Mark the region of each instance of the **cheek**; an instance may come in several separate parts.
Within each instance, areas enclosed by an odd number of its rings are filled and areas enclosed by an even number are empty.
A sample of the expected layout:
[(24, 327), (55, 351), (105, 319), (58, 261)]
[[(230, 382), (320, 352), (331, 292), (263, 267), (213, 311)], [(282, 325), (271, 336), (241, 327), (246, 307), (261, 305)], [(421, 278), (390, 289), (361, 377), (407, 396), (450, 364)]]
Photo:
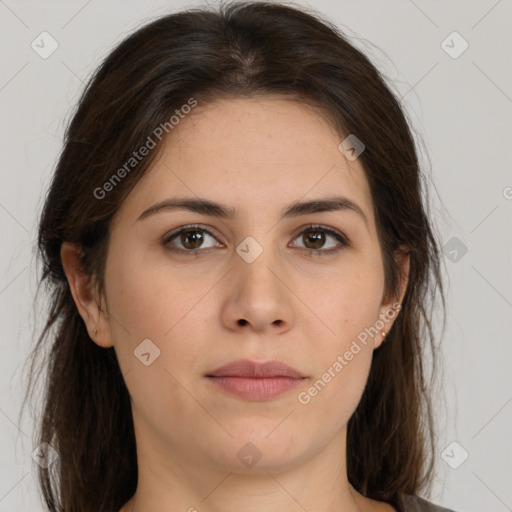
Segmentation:
[[(195, 274), (179, 272), (161, 264), (151, 264), (133, 251), (128, 258), (117, 257), (120, 264), (107, 266), (106, 273), (107, 294), (109, 299), (109, 310), (113, 314), (110, 323), (114, 342), (123, 371), (133, 370), (137, 376), (143, 375), (152, 382), (146, 386), (146, 382), (141, 383), (149, 392), (164, 383), (169, 391), (168, 380), (172, 388), (177, 385), (170, 375), (180, 381), (187, 369), (199, 366), (205, 349), (197, 341), (210, 339), (206, 332), (211, 323), (204, 310), (205, 296), (215, 283), (215, 279), (200, 278)], [(157, 367), (159, 371), (145, 372), (146, 368), (134, 353), (143, 342), (158, 356), (149, 368)], [(153, 348), (151, 344), (143, 341), (149, 339), (157, 348)], [(112, 262), (116, 261), (113, 253)]]
[[(332, 316), (335, 329), (335, 335), (328, 334), (322, 337), (321, 341), (316, 343), (314, 354), (315, 362), (315, 372), (308, 387), (297, 397), (300, 404), (308, 411), (310, 420), (321, 430), (331, 430), (333, 434), (341, 426), (346, 424), (357, 407), (367, 382), (372, 360), (373, 350), (372, 340), (366, 333), (365, 329), (375, 321), (373, 308), (355, 301), (350, 301), (345, 304), (342, 315)], [(338, 323), (333, 320), (338, 317)]]
[(347, 424), (357, 407), (365, 388), (370, 368), (373, 353), (370, 346), (361, 344), (357, 346), (351, 343), (349, 336), (342, 336), (334, 343), (329, 346), (325, 345), (315, 352), (317, 360), (316, 371), (307, 387), (297, 395), (297, 417), (311, 435), (313, 432), (320, 446), (338, 434)]
[[(106, 277), (109, 308), (112, 313), (110, 325), (120, 366), (131, 397), (134, 410), (138, 410), (140, 421), (150, 422), (157, 431), (170, 423), (168, 418), (186, 416), (191, 406), (191, 397), (185, 390), (190, 390), (191, 368), (198, 368), (205, 351), (193, 339), (208, 339), (200, 334), (207, 323), (198, 317), (199, 301), (211, 286), (198, 279), (194, 281), (197, 287), (191, 286), (191, 280), (162, 269), (156, 270), (145, 264), (136, 264), (125, 261), (111, 269)], [(149, 364), (144, 364), (144, 353), (151, 354), (145, 359)], [(141, 346), (146, 347), (142, 353)]]
[(131, 253), (128, 249), (123, 249), (123, 255), (112, 253), (112, 258), (106, 270), (106, 281), (110, 307), (114, 315), (134, 339), (155, 338), (163, 343), (186, 318), (208, 289), (208, 283), (192, 275), (188, 277), (165, 262), (165, 258), (159, 258), (156, 262), (137, 253), (135, 248)]
[(312, 310), (321, 312), (322, 334), (315, 336), (315, 375), (311, 386), (298, 402), (313, 410), (319, 411), (330, 409), (340, 421), (347, 420), (355, 409), (366, 384), (373, 353), (373, 337), (377, 332), (371, 329), (379, 318), (379, 310), (383, 288), (383, 276), (375, 266), (354, 265), (351, 270), (343, 271), (329, 280), (329, 286), (314, 294), (309, 293), (308, 300)]
[(307, 303), (313, 312), (317, 312), (325, 336), (321, 336), (326, 342), (326, 348), (333, 347), (337, 350), (341, 350), (361, 332), (373, 325), (379, 317), (379, 311), (383, 292), (384, 278), (379, 266), (372, 264), (365, 265), (363, 261), (352, 264), (347, 263), (337, 272), (322, 279), (322, 285), (315, 288), (310, 287), (301, 291), (303, 296), (307, 297)]

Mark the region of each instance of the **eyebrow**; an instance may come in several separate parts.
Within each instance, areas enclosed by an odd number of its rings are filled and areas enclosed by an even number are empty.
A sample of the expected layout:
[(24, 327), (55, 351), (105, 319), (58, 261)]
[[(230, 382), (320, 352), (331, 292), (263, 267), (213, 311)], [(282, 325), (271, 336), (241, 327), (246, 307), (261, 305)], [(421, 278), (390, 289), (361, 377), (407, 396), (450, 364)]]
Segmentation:
[[(155, 204), (144, 210), (137, 220), (142, 220), (157, 213), (166, 211), (185, 210), (214, 217), (225, 219), (231, 219), (235, 217), (236, 213), (235, 209), (219, 203), (207, 199), (182, 197), (178, 198), (167, 199)], [(304, 215), (323, 212), (348, 211), (354, 212), (360, 216), (368, 228), (368, 220), (364, 212), (360, 206), (349, 198), (342, 196), (334, 196), (303, 202), (294, 202), (284, 208), (281, 214), (281, 218), (292, 218)]]

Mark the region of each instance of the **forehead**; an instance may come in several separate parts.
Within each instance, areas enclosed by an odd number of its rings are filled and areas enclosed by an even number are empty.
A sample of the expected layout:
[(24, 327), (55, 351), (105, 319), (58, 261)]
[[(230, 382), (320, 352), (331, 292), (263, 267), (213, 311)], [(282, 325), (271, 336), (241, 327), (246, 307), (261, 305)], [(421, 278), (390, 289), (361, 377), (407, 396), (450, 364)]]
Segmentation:
[(135, 187), (126, 201), (130, 210), (142, 210), (151, 204), (171, 197), (184, 196), (208, 198), (233, 207), (239, 216), (243, 216), (255, 209), (273, 214), (292, 202), (310, 200), (336, 195), (343, 195), (359, 205), (369, 219), (373, 217), (371, 195), (364, 171), (358, 160), (348, 160), (338, 147), (344, 138), (334, 130), (318, 108), (294, 101), (277, 97), (259, 97), (261, 98), (220, 100), (204, 105), (198, 104), (189, 116), (184, 116), (163, 141), (158, 158)]

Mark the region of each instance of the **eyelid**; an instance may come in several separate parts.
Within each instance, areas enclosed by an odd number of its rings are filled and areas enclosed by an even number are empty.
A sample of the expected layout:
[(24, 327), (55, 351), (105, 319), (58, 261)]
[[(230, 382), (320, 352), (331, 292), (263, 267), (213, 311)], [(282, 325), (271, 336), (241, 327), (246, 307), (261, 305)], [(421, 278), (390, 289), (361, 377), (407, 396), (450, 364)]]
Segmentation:
[(205, 227), (207, 225), (201, 224), (185, 224), (187, 225), (182, 225), (166, 234), (162, 239), (167, 240), (180, 233), (183, 231), (186, 231), (195, 229), (203, 231), (208, 233), (213, 236), (217, 236), (210, 230), (214, 229), (209, 226)]
[[(171, 240), (177, 236), (183, 231), (192, 231), (197, 230), (206, 233), (214, 238), (218, 241), (218, 235), (214, 234), (211, 227), (205, 227), (201, 224), (190, 224), (181, 226), (164, 235), (162, 242), (166, 246)], [(180, 252), (195, 253), (193, 252), (207, 251), (212, 248), (204, 249), (201, 248), (193, 250), (184, 250), (177, 248), (175, 248), (177, 252), (182, 251)]]
[[(338, 230), (334, 228), (325, 225), (319, 224), (309, 224), (305, 226), (298, 229), (300, 230), (294, 235), (294, 240), (300, 235), (307, 231), (313, 231), (316, 229), (325, 233), (337, 239), (341, 243), (348, 246), (350, 242), (348, 238), (345, 234)], [(326, 250), (321, 251), (326, 253)], [(321, 250), (316, 251), (320, 252)]]

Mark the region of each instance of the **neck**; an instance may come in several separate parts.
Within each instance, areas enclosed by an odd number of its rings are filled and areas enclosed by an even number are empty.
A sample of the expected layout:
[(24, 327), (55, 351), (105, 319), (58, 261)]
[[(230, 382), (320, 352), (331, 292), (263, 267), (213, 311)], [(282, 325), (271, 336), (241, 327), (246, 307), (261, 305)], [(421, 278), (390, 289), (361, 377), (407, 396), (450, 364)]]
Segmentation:
[(346, 473), (346, 427), (334, 439), (319, 452), (317, 446), (314, 455), (304, 454), (302, 460), (289, 462), (284, 466), (279, 467), (266, 465), (263, 457), (252, 469), (242, 472), (238, 469), (221, 468), (218, 462), (208, 460), (206, 455), (203, 461), (193, 460), (176, 451), (153, 445), (141, 439), (137, 441), (137, 454), (139, 465), (137, 492), (120, 512), (160, 512), (180, 510), (190, 512), (240, 512), (273, 512), (281, 510), (302, 512), (312, 510), (320, 512), (359, 512), (375, 510), (368, 500), (354, 490), (348, 481)]

